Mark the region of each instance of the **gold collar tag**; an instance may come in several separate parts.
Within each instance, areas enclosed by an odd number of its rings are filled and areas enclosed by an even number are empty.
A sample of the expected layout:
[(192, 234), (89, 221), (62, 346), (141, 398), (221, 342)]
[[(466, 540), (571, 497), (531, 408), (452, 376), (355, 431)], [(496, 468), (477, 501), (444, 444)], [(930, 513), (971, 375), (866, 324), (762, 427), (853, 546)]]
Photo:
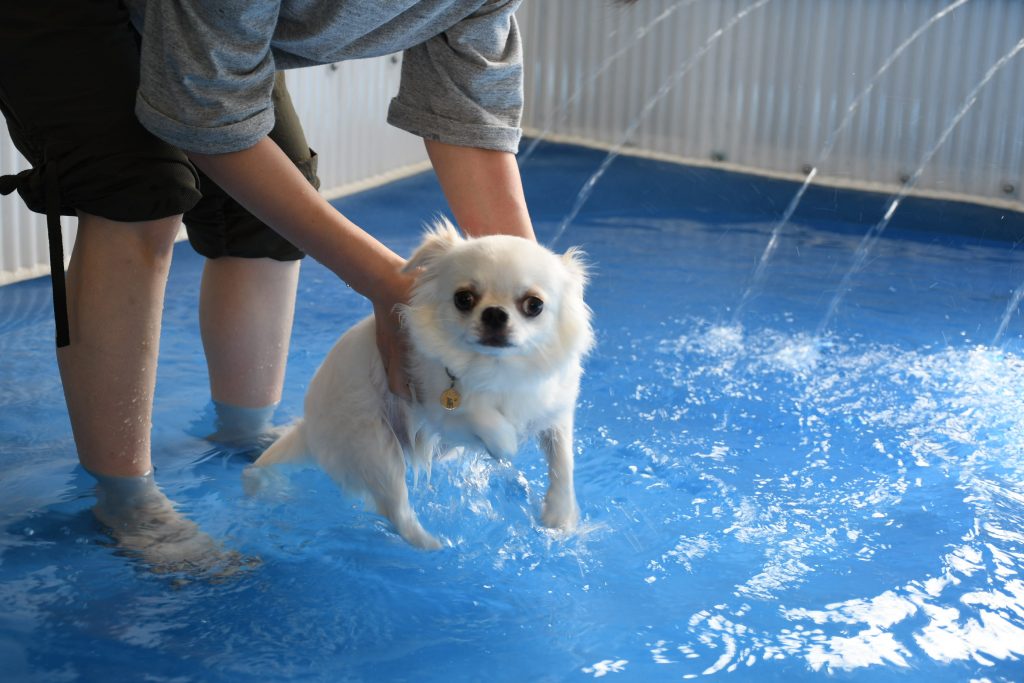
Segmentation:
[(451, 383), (448, 389), (442, 392), (440, 399), (441, 404), (447, 411), (454, 411), (461, 405), (461, 394), (455, 388), (457, 379), (446, 366), (445, 371), (449, 378)]
[(458, 408), (461, 402), (461, 394), (453, 387), (451, 387), (442, 392), (440, 400), (441, 404), (446, 410), (453, 411)]

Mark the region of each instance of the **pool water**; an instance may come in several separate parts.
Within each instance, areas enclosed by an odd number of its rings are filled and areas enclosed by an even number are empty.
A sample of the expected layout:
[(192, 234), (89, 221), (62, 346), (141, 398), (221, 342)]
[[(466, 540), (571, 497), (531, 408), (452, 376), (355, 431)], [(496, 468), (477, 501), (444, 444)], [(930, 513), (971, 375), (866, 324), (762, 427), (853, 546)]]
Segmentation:
[[(1024, 366), (1021, 319), (1014, 317), (999, 347), (991, 344), (1011, 293), (1024, 279), (1023, 216), (947, 202), (907, 200), (853, 283), (825, 337), (812, 338), (864, 232), (881, 217), (887, 197), (813, 188), (782, 235), (765, 277), (739, 320), (733, 315), (778, 217), (797, 188), (792, 183), (620, 157), (556, 247), (581, 245), (595, 266), (589, 294), (599, 346), (589, 359), (577, 416), (577, 491), (584, 517), (578, 533), (564, 538), (537, 525), (546, 476), (542, 455), (531, 444), (508, 466), (473, 457), (440, 465), (412, 493), (423, 524), (450, 544), (436, 554), (414, 550), (315, 469), (296, 469), (260, 495), (246, 496), (241, 475), (254, 454), (215, 446), (201, 438), (211, 419), (196, 317), (200, 261), (185, 244), (176, 247), (163, 334), (153, 441), (158, 481), (183, 512), (228, 546), (263, 559), (260, 567), (221, 582), (160, 575), (118, 552), (91, 516), (92, 482), (78, 467), (54, 362), (48, 282), (40, 279), (0, 289), (0, 668), (4, 681), (442, 681), (685, 680), (1018, 681), (1024, 679)], [(298, 417), (307, 382), (339, 333), (370, 311), (367, 304), (316, 263), (304, 263), (281, 424)], [(423, 223), (445, 204), (429, 173), (340, 200), (337, 206), (401, 253), (411, 252)], [(540, 240), (550, 239), (602, 152), (545, 144), (522, 170)]]

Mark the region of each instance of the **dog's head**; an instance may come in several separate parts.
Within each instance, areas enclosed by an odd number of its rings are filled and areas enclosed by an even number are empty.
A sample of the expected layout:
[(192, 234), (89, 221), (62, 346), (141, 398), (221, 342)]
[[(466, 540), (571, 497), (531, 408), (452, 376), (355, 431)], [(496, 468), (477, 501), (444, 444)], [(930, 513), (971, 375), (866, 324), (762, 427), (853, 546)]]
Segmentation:
[(417, 282), (404, 317), (413, 344), (423, 355), (462, 366), (469, 356), (525, 357), (538, 366), (578, 362), (592, 344), (590, 313), (582, 297), (588, 274), (580, 252), (572, 248), (560, 256), (529, 240), (513, 236), (463, 237), (449, 221), (440, 218), (407, 263), (407, 270), (416, 274)]

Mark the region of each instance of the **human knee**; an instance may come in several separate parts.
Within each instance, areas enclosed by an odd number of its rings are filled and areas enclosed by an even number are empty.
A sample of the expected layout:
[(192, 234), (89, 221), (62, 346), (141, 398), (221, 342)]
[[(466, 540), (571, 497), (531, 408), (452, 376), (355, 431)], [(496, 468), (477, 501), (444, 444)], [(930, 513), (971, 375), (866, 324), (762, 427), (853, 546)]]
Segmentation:
[(110, 254), (126, 263), (141, 265), (148, 269), (159, 270), (166, 269), (170, 263), (174, 242), (180, 228), (180, 215), (169, 216), (152, 220), (136, 221), (118, 221), (84, 212), (79, 212), (79, 241), (92, 240), (100, 244), (103, 251)]
[(150, 261), (153, 266), (166, 269), (170, 263), (175, 239), (179, 232), (181, 224), (181, 218), (179, 214), (161, 219), (143, 222), (133, 227), (137, 245), (141, 257)]

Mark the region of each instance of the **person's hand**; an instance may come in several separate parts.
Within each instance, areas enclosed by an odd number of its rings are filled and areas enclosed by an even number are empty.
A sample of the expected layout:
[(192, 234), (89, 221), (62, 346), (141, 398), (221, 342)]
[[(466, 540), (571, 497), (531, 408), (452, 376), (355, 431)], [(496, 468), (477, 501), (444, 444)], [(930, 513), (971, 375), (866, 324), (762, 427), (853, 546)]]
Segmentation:
[(391, 281), (382, 283), (378, 291), (371, 299), (373, 304), (376, 326), (376, 342), (387, 375), (389, 388), (394, 394), (407, 399), (412, 398), (406, 372), (407, 340), (396, 309), (397, 305), (408, 303), (413, 280), (408, 275), (396, 272)]

